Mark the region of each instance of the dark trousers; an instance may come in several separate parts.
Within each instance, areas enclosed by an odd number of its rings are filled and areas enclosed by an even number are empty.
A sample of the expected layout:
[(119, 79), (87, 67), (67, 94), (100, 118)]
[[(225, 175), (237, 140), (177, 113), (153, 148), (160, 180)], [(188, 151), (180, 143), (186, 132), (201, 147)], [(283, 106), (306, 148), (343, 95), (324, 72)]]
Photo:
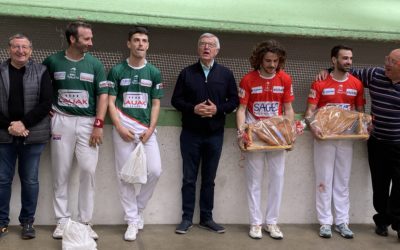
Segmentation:
[(23, 138), (15, 138), (13, 143), (8, 143), (0, 144), (0, 226), (7, 226), (10, 220), (9, 216), (11, 192), (11, 187), (15, 172), (17, 158), (18, 160), (18, 172), (21, 183), (21, 209), (19, 217), (20, 223), (33, 223), (37, 205), (39, 187), (38, 174), (40, 155), (45, 147), (45, 143), (35, 144), (24, 144)]
[(392, 225), (393, 230), (400, 230), (400, 144), (393, 144), (380, 141), (371, 136), (371, 137), (368, 141), (368, 156), (372, 180), (373, 196), (373, 204), (377, 213), (373, 218), (376, 225)]
[(201, 179), (200, 202), (200, 221), (204, 222), (212, 219), (212, 213), (214, 201), (214, 182), (222, 149), (223, 139), (223, 130), (210, 135), (199, 134), (188, 130), (183, 129), (180, 136), (181, 153), (183, 162), (183, 182), (181, 192), (182, 190), (182, 209), (183, 211), (182, 220), (192, 221), (195, 206), (196, 184), (200, 163), (201, 161)]

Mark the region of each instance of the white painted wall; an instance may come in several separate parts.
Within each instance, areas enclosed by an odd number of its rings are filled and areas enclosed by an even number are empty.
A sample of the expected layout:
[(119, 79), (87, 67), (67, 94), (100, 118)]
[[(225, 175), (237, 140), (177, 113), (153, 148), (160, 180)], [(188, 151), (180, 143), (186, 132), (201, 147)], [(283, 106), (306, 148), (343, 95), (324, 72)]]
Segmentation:
[[(296, 142), (295, 149), (287, 154), (284, 192), (281, 207), (280, 223), (317, 223), (315, 208), (315, 191), (314, 174), (312, 160), (312, 139), (310, 134), (307, 130)], [(182, 171), (179, 142), (180, 127), (158, 127), (158, 137), (163, 163), (163, 172), (153, 196), (145, 212), (145, 222), (151, 224), (174, 224), (179, 222), (181, 218), (181, 183)], [(217, 222), (229, 224), (231, 223), (248, 224), (247, 200), (245, 190), (244, 168), (240, 166), (243, 162), (241, 158), (241, 153), (236, 144), (236, 129), (226, 129), (224, 141), (224, 147), (216, 179), (214, 217)], [(117, 190), (116, 177), (113, 161), (113, 150), (111, 136), (111, 125), (106, 125), (105, 130), (105, 141), (100, 151), (100, 157), (96, 175), (96, 197), (93, 224), (123, 224), (123, 214)], [(355, 145), (350, 190), (351, 207), (350, 212), (351, 223), (373, 223), (371, 218), (373, 214), (371, 185), (365, 141), (357, 141)], [(40, 190), (38, 206), (36, 216), (36, 224), (41, 225), (55, 224), (52, 202), (52, 181), (48, 146), (42, 157), (40, 171)], [(18, 175), (14, 180), (10, 215), (12, 224), (18, 224), (18, 218), (20, 207), (20, 187)], [(70, 200), (74, 218), (76, 219), (77, 209), (78, 171), (74, 171), (71, 177)], [(198, 222), (198, 207), (196, 207), (194, 222)], [(265, 192), (267, 186), (264, 181)]]

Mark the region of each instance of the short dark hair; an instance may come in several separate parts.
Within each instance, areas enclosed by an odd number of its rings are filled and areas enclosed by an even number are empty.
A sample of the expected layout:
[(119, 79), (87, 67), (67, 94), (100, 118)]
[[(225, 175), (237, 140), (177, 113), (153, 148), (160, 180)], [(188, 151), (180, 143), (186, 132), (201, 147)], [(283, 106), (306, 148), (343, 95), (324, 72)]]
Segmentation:
[(72, 36), (76, 38), (74, 39), (78, 39), (78, 28), (81, 27), (85, 28), (92, 29), (91, 25), (85, 22), (81, 21), (76, 21), (69, 23), (66, 28), (65, 34), (68, 44), (71, 44), (70, 36)]
[(8, 44), (9, 46), (13, 45), (11, 44), (12, 40), (17, 39), (27, 39), (29, 41), (31, 49), (32, 47), (32, 42), (30, 38), (26, 35), (22, 33), (17, 33), (15, 34), (10, 37), (9, 36)]
[(250, 63), (254, 70), (256, 70), (260, 69), (260, 66), (265, 55), (269, 52), (270, 52), (277, 55), (279, 59), (279, 63), (276, 70), (279, 71), (279, 70), (284, 68), (285, 63), (286, 59), (286, 52), (285, 50), (278, 41), (274, 40), (266, 40), (256, 45), (253, 50), (252, 54), (250, 58)]
[(148, 29), (144, 27), (140, 26), (138, 26), (133, 28), (129, 31), (128, 36), (128, 41), (130, 41), (132, 36), (137, 33), (144, 34), (148, 36), (149, 34)]
[(338, 45), (334, 46), (331, 50), (331, 58), (333, 57), (338, 58), (338, 54), (340, 50), (347, 50), (352, 51), (354, 50), (350, 47), (343, 45)]

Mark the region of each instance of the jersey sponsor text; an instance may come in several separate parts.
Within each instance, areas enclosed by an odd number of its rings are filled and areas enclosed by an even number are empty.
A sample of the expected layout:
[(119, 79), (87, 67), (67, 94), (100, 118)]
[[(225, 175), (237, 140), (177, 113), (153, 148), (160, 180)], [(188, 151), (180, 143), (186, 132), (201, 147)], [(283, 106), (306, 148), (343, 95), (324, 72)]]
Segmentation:
[(125, 79), (121, 79), (120, 84), (122, 86), (129, 86), (131, 83), (131, 79), (129, 78), (123, 78)]
[(256, 116), (261, 117), (268, 117), (277, 116), (279, 113), (279, 102), (254, 102), (253, 107), (253, 111)]
[(355, 89), (347, 89), (346, 92), (347, 95), (350, 96), (357, 96), (357, 90)]
[(105, 88), (112, 87), (110, 86), (112, 82), (108, 81), (102, 81), (99, 83), (99, 87), (101, 88)]
[(85, 90), (77, 90), (59, 89), (58, 92), (58, 105), (66, 107), (70, 107), (87, 108), (89, 107), (89, 95), (87, 91)]
[(255, 87), (251, 88), (251, 94), (261, 94), (263, 90), (261, 86), (257, 86), (259, 87)]
[(123, 95), (123, 107), (126, 108), (140, 108), (145, 109), (147, 108), (148, 100), (148, 95), (147, 93), (133, 92), (125, 92)]
[(335, 89), (333, 88), (324, 88), (322, 92), (322, 95), (335, 95)]
[(325, 105), (329, 107), (332, 106), (345, 110), (351, 110), (351, 105), (347, 103), (328, 103)]
[(284, 87), (282, 86), (273, 86), (273, 88), (272, 92), (275, 93), (284, 93)]
[(57, 80), (65, 80), (66, 76), (66, 72), (65, 71), (63, 72), (54, 72), (54, 79)]
[(164, 84), (162, 83), (158, 83), (160, 84), (156, 84), (156, 89), (163, 89), (164, 88)]
[(150, 80), (145, 79), (141, 79), (140, 82), (140, 84), (141, 86), (150, 87), (152, 86), (152, 81)]
[(94, 80), (94, 76), (93, 74), (85, 73), (80, 73), (80, 78), (78, 78), (82, 81), (91, 82), (91, 84)]

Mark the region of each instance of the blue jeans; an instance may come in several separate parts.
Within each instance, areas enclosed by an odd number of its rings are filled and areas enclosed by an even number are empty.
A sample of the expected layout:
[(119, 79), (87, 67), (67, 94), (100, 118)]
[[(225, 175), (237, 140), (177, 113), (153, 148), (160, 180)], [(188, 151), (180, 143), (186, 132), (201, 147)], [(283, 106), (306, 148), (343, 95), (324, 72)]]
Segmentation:
[(214, 201), (214, 182), (222, 149), (223, 139), (223, 130), (217, 132), (210, 135), (200, 134), (183, 129), (181, 133), (180, 139), (181, 153), (183, 161), (183, 182), (181, 192), (182, 190), (182, 209), (183, 211), (182, 220), (192, 221), (195, 205), (195, 200), (196, 184), (200, 163), (201, 161), (201, 181), (202, 179), (200, 194), (200, 221), (204, 222), (212, 219), (212, 213)]
[(24, 144), (23, 138), (14, 138), (13, 143), (0, 144), (0, 226), (8, 225), (10, 220), (9, 217), (11, 190), (12, 183), (15, 172), (17, 157), (18, 159), (18, 172), (21, 183), (21, 209), (19, 217), (20, 223), (33, 223), (36, 209), (39, 189), (38, 172), (40, 156), (45, 147), (45, 143), (35, 144)]

